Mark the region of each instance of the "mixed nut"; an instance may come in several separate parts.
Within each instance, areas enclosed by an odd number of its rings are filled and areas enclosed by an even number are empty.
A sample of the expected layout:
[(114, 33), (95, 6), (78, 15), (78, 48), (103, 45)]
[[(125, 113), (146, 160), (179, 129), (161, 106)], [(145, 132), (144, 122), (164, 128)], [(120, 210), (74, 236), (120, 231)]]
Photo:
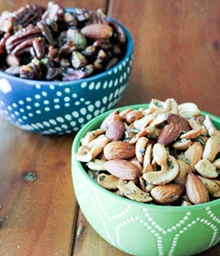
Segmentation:
[(99, 128), (89, 132), (81, 139), (78, 151), (75, 155), (75, 159), (82, 162), (89, 175), (105, 188), (117, 194), (139, 202), (159, 204), (162, 205), (186, 205), (201, 204), (216, 199), (220, 197), (220, 132), (213, 123), (209, 115), (202, 116), (196, 104), (189, 102), (178, 104), (172, 97), (164, 101), (156, 99), (152, 99), (148, 107), (136, 109), (128, 108), (122, 111), (116, 110), (112, 112), (104, 119)]
[(79, 79), (100, 73), (110, 68), (120, 61), (124, 57), (126, 50), (126, 35), (122, 28), (117, 24), (108, 19), (103, 9), (98, 9), (95, 11), (90, 11), (85, 9), (75, 8), (70, 10), (66, 9), (54, 2), (49, 2), (47, 8), (40, 5), (32, 4), (28, 4), (13, 12), (5, 11), (0, 15), (0, 69), (10, 74), (24, 78), (40, 80), (72, 80)]

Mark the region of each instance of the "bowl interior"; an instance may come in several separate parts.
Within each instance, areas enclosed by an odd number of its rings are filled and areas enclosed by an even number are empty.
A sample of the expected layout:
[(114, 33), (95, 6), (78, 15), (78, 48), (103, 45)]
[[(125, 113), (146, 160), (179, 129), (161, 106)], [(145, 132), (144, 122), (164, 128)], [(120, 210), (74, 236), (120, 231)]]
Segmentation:
[[(80, 83), (83, 82), (91, 83), (94, 79), (100, 80), (103, 76), (105, 76), (110, 73), (116, 72), (117, 69), (120, 68), (121, 64), (124, 62), (133, 55), (134, 47), (134, 41), (132, 36), (127, 27), (118, 21), (110, 17), (106, 17), (110, 22), (114, 22), (122, 28), (126, 35), (127, 40), (126, 51), (124, 57), (114, 66), (109, 69), (93, 76), (87, 77), (82, 79), (69, 81), (49, 81), (33, 80), (21, 78), (12, 75), (4, 72), (5, 71), (0, 70), (0, 76), (17, 81), (17, 79), (20, 83), (35, 84), (41, 83), (42, 86), (46, 86), (51, 85), (52, 82), (54, 84), (52, 85), (62, 86), (64, 85), (79, 86)], [(73, 12), (74, 8), (65, 8), (66, 11)]]
[[(82, 128), (79, 131), (76, 135), (73, 142), (72, 147), (72, 162), (73, 160), (75, 166), (80, 169), (81, 172), (85, 179), (87, 179), (93, 183), (93, 185), (100, 189), (105, 193), (109, 194), (115, 198), (122, 200), (128, 201), (132, 204), (138, 205), (143, 204), (135, 201), (130, 200), (126, 198), (118, 196), (106, 189), (99, 185), (97, 182), (90, 178), (88, 174), (82, 164), (82, 163), (74, 159), (74, 156), (77, 152), (80, 145), (81, 138), (83, 138), (86, 134), (88, 132), (96, 129), (99, 128), (102, 122), (110, 113), (114, 112), (115, 109), (112, 109), (98, 116), (91, 120)], [(220, 117), (218, 117), (205, 111), (201, 111), (202, 116), (209, 115), (214, 124), (216, 128), (220, 130)], [(121, 107), (120, 106), (117, 110), (122, 111), (129, 108), (135, 109), (144, 108), (148, 108), (150, 104), (135, 104), (137, 105), (133, 105)], [(148, 204), (148, 207), (152, 207), (154, 208), (156, 207), (160, 212), (160, 210), (165, 211), (166, 209), (170, 210), (170, 206), (166, 206), (152, 205)], [(203, 208), (204, 208), (203, 204), (200, 204), (196, 205), (188, 206), (188, 209)], [(216, 203), (220, 204), (220, 199), (218, 199), (205, 203), (209, 206), (213, 204), (215, 205)], [(175, 206), (175, 210), (180, 210), (180, 211), (184, 208), (181, 206)]]

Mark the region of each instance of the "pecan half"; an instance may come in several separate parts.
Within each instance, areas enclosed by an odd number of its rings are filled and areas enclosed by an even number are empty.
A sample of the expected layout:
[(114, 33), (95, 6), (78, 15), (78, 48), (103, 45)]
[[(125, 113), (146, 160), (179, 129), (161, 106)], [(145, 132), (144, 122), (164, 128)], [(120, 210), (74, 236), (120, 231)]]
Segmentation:
[(12, 35), (9, 33), (4, 33), (2, 37), (1, 36), (0, 45), (0, 54), (4, 54), (5, 50), (6, 43), (7, 39)]
[(34, 56), (35, 56), (40, 59), (44, 57), (45, 55), (45, 42), (44, 38), (40, 37), (33, 39), (32, 45), (33, 45)]
[(55, 45), (56, 43), (54, 39), (51, 31), (47, 24), (45, 24), (45, 23), (41, 21), (37, 23), (37, 25), (40, 29), (42, 33), (42, 34), (46, 39), (50, 45)]
[(41, 31), (40, 28), (37, 27), (32, 24), (31, 24), (27, 26), (27, 27), (20, 30), (8, 38), (6, 42), (6, 49), (8, 53), (12, 53), (15, 48), (20, 44), (27, 40), (32, 39), (41, 35)]
[(36, 24), (41, 18), (41, 17), (45, 10), (46, 9), (42, 6), (34, 4), (27, 4), (27, 5), (20, 8), (14, 12), (12, 14), (10, 18), (9, 19), (10, 24), (11, 22), (11, 27), (8, 29), (11, 30), (16, 31), (22, 27), (23, 28), (27, 26), (29, 24)]

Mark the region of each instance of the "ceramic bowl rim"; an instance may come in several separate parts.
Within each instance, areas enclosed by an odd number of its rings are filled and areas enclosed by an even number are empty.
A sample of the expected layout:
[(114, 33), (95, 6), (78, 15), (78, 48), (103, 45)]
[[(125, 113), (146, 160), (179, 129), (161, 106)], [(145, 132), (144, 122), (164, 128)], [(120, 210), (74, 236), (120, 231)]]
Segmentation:
[[(123, 58), (115, 65), (108, 70), (106, 70), (98, 74), (84, 78), (76, 80), (66, 81), (56, 81), (36, 80), (22, 78), (9, 74), (5, 73), (4, 71), (0, 70), (0, 79), (7, 79), (11, 80), (25, 84), (30, 85), (40, 84), (41, 85), (47, 85), (47, 86), (52, 84), (55, 86), (70, 86), (68, 85), (75, 86), (79, 85), (82, 83), (90, 82), (101, 79), (109, 74), (113, 73), (115, 69), (117, 69), (124, 62), (128, 59), (132, 57), (134, 49), (134, 41), (132, 36), (126, 26), (117, 20), (111, 17), (107, 16), (108, 20), (115, 23), (121, 27), (125, 33), (127, 38), (127, 47), (126, 52)], [(76, 8), (65, 8), (65, 10), (70, 11)]]
[[(113, 200), (121, 201), (125, 203), (129, 203), (135, 207), (143, 207), (157, 210), (165, 212), (166, 211), (175, 211), (175, 212), (199, 210), (209, 207), (220, 205), (220, 199), (216, 199), (202, 204), (193, 205), (184, 207), (185, 206), (168, 206), (151, 204), (134, 201), (123, 197), (121, 197), (106, 189), (101, 186), (95, 181), (91, 178), (89, 176), (86, 171), (83, 167), (82, 163), (75, 159), (74, 160), (74, 156), (77, 152), (80, 142), (81, 137), (97, 122), (97, 124), (101, 122), (108, 114), (117, 110), (122, 110), (128, 108), (135, 108), (135, 109), (143, 107), (147, 107), (150, 105), (147, 103), (145, 104), (137, 104), (121, 107), (115, 108), (101, 114), (91, 120), (78, 131), (73, 141), (72, 146), (71, 158), (72, 162), (72, 172), (74, 172), (73, 165), (78, 168), (85, 179), (93, 186), (98, 190), (107, 196), (113, 198)], [(220, 123), (220, 117), (217, 116), (202, 110), (201, 111), (201, 115), (209, 115), (211, 119), (215, 121)], [(74, 184), (74, 179), (72, 176), (73, 182)]]

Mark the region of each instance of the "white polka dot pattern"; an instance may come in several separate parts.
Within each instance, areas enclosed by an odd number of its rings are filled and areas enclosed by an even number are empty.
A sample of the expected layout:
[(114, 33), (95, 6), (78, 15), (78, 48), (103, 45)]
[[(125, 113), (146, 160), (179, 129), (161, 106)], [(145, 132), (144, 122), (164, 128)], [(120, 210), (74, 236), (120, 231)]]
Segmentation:
[(0, 77), (0, 110), (3, 115), (14, 124), (19, 127), (28, 131), (39, 132), (43, 134), (57, 134), (72, 133), (73, 131), (77, 131), (85, 124), (94, 117), (110, 109), (119, 101), (127, 86), (132, 64), (132, 55), (123, 62), (118, 64), (112, 71), (106, 71), (106, 76), (96, 80), (91, 78), (77, 84), (67, 85), (64, 83), (59, 86), (51, 83), (46, 85), (40, 82), (33, 85), (27, 85), (9, 82), (10, 81)]
[[(86, 181), (75, 187), (78, 201), (83, 212), (86, 211), (86, 216), (91, 223), (95, 218), (99, 225), (96, 231), (108, 241), (112, 245), (132, 255), (138, 255), (136, 248), (134, 251), (135, 244), (138, 244), (140, 240), (146, 244), (145, 254), (141, 253), (139, 255), (157, 255), (159, 256), (166, 255), (170, 256), (175, 255), (180, 255), (178, 252), (180, 251), (182, 246), (186, 246), (190, 237), (195, 237), (191, 235), (195, 232), (195, 236), (199, 234), (199, 242), (203, 248), (204, 251), (220, 242), (220, 218), (219, 211), (214, 210), (209, 207), (205, 207), (196, 214), (194, 214), (186, 207), (184, 211), (176, 217), (172, 213), (172, 209), (167, 215), (164, 211), (164, 218), (168, 218), (169, 225), (166, 224), (166, 220), (162, 218), (160, 214), (157, 216), (156, 210), (153, 211), (145, 206), (145, 204), (141, 207), (136, 207), (132, 204), (129, 204), (130, 200), (125, 199), (123, 203), (115, 200), (115, 208), (112, 202), (103, 199), (103, 194)], [(91, 216), (88, 216), (88, 208), (91, 213)], [(192, 239), (193, 244), (198, 242), (198, 241)]]

